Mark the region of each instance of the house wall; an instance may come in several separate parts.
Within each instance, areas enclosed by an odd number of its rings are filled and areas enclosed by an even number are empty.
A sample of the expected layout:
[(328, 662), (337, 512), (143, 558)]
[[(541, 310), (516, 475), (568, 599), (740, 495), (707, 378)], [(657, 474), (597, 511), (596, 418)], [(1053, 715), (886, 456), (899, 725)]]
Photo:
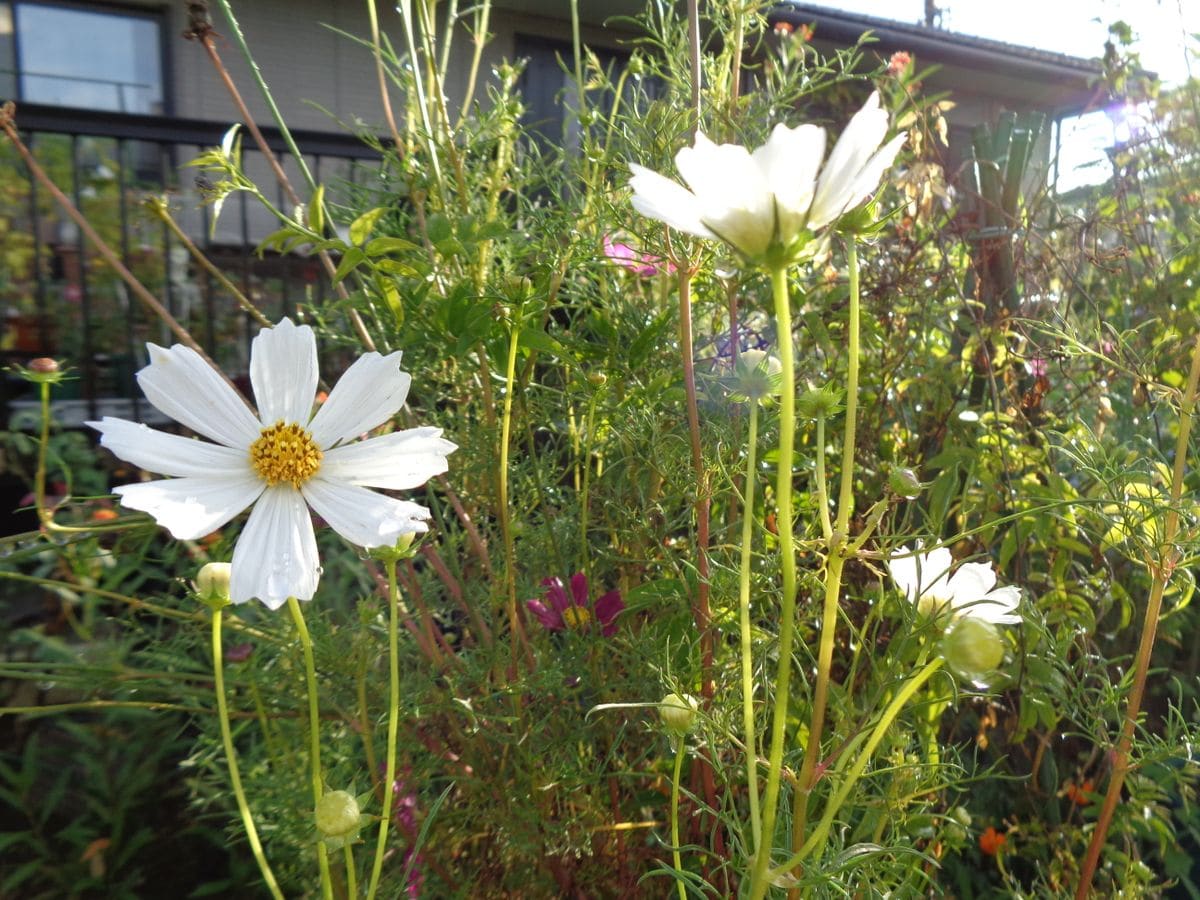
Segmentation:
[[(372, 51), (353, 39), (369, 40), (370, 28), (365, 3), (340, 0), (244, 0), (233, 5), (245, 38), (290, 127), (335, 131), (342, 130), (337, 120), (353, 125), (361, 121), (382, 134), (384, 121)], [(185, 4), (133, 0), (122, 5), (158, 11), (163, 15), (170, 114), (180, 117), (231, 122), (238, 117), (227, 91), (201, 47), (180, 37), (187, 26)], [(493, 38), (483, 53), (475, 96), (476, 100), (486, 98), (485, 84), (494, 65), (513, 57), (518, 35), (534, 35), (554, 40), (571, 41), (568, 6), (562, 2), (562, 18), (500, 8), (493, 10), (489, 28)], [(217, 50), (257, 121), (270, 122), (269, 112), (256, 87), (250, 71), (218, 11), (213, 10), (213, 24), (220, 35)], [(445, 88), (448, 106), (455, 114), (463, 101), (473, 49), (466, 27), (460, 26), (454, 39)], [(379, 3), (380, 28), (398, 50), (404, 47), (404, 33), (394, 4)], [(584, 25), (583, 39), (598, 46), (618, 47), (621, 35), (598, 25)], [(393, 104), (399, 95), (393, 90)]]

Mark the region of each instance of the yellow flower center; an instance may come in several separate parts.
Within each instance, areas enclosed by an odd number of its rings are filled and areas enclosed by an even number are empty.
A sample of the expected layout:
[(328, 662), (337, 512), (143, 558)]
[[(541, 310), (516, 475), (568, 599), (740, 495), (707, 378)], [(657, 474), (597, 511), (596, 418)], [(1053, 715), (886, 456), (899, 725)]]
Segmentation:
[(587, 608), (572, 605), (563, 610), (562, 614), (562, 618), (565, 624), (570, 628), (574, 630), (578, 630), (584, 628), (590, 622), (591, 614)]
[(308, 431), (294, 423), (285, 424), (281, 421), (262, 430), (259, 438), (250, 445), (249, 451), (251, 462), (257, 474), (271, 486), (286, 482), (297, 488), (316, 473), (320, 467), (323, 454)]

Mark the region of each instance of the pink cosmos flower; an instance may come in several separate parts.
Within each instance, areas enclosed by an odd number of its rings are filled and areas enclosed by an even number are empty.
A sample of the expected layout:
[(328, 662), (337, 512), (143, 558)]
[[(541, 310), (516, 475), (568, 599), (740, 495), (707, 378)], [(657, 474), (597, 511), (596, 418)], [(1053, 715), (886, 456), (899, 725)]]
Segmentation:
[(675, 271), (675, 266), (671, 263), (653, 255), (640, 252), (625, 242), (614, 239), (612, 235), (605, 235), (603, 239), (603, 251), (605, 256), (637, 275), (641, 277), (651, 277), (664, 270), (670, 273)]
[(609, 637), (616, 633), (618, 626), (616, 620), (625, 607), (619, 591), (610, 591), (590, 603), (588, 580), (584, 573), (578, 572), (571, 577), (571, 595), (567, 593), (560, 578), (556, 577), (544, 579), (541, 584), (546, 588), (544, 600), (534, 599), (526, 600), (527, 607), (546, 629), (551, 631), (580, 630), (588, 628), (593, 618), (598, 622), (603, 636)]

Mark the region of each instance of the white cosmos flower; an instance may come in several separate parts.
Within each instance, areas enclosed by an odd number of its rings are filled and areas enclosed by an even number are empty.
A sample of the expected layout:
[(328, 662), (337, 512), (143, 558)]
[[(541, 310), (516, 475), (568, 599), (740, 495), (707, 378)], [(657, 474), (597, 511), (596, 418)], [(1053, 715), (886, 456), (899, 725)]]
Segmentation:
[(992, 566), (984, 563), (964, 563), (950, 576), (953, 561), (950, 551), (943, 547), (921, 554), (919, 545), (915, 555), (906, 545), (898, 548), (887, 562), (891, 576), (908, 600), (916, 604), (923, 613), (935, 615), (942, 611), (950, 611), (954, 616), (974, 618), (996, 624), (1010, 624), (1020, 622), (1020, 617), (1014, 613), (1020, 601), (1020, 589), (1013, 586), (995, 588), (997, 578)]
[(320, 566), (309, 506), (347, 541), (365, 548), (394, 545), (402, 535), (427, 531), (428, 509), (368, 489), (410, 489), (447, 470), (447, 455), (457, 448), (434, 427), (413, 428), (362, 440), (355, 439), (388, 421), (404, 404), (411, 378), (400, 370), (400, 354), (367, 353), (352, 364), (314, 415), (313, 410), (318, 381), (316, 341), (312, 329), (283, 319), (276, 327), (263, 329), (252, 343), (250, 375), (259, 415), (194, 351), (180, 344), (167, 349), (148, 343), (151, 363), (136, 376), (148, 400), (160, 411), (215, 443), (174, 435), (110, 416), (87, 424), (101, 432), (101, 444), (126, 461), (170, 478), (115, 488), (123, 506), (147, 512), (178, 539), (197, 539), (217, 529), (254, 504), (233, 554), (230, 599), (236, 604), (257, 598), (274, 610), (290, 597), (311, 600), (319, 580)]
[(826, 143), (825, 129), (808, 123), (792, 129), (777, 123), (767, 143), (752, 152), (739, 145), (714, 143), (698, 131), (693, 147), (683, 147), (676, 155), (676, 168), (692, 190), (642, 166), (631, 164), (634, 207), (638, 212), (695, 236), (722, 239), (750, 260), (760, 259), (773, 247), (787, 258), (793, 254), (805, 228), (812, 232), (832, 222), (864, 200), (875, 189), (884, 171), (891, 165), (907, 134), (903, 132), (880, 148), (888, 127), (887, 112), (880, 107), (878, 92), (873, 92), (862, 109), (851, 119), (822, 169), (821, 163)]

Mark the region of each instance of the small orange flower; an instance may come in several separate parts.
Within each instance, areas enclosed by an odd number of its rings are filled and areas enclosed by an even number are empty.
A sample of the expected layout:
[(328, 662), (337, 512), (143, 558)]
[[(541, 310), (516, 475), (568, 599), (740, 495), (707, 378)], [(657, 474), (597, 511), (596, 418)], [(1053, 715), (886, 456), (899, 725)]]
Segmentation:
[(773, 29), (776, 36), (785, 37), (791, 35), (794, 30), (794, 26), (789, 22), (780, 20), (776, 22)]
[(1089, 799), (1087, 795), (1094, 791), (1094, 784), (1091, 779), (1087, 779), (1080, 786), (1069, 782), (1064, 791), (1065, 796), (1078, 805), (1085, 806), (1089, 804)]
[(996, 831), (994, 827), (990, 826), (979, 836), (979, 846), (981, 851), (985, 854), (991, 856), (997, 855), (1006, 842), (1006, 836)]
[(94, 521), (111, 521), (118, 518), (118, 513), (113, 509), (104, 507), (96, 509), (92, 512), (91, 517)]

